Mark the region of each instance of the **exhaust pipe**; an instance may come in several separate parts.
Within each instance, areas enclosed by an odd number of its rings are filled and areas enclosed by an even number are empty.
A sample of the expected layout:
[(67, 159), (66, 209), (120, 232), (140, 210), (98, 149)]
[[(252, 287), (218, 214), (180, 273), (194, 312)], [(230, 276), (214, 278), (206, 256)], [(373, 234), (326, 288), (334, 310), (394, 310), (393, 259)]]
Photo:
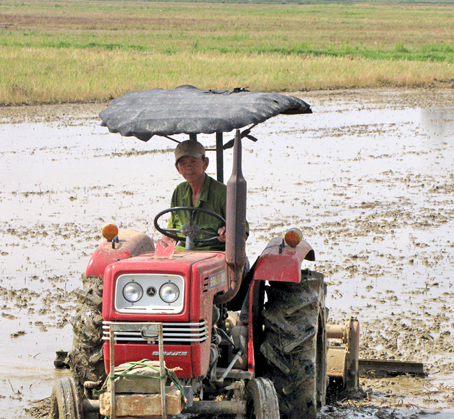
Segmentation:
[(228, 291), (223, 294), (216, 296), (214, 302), (220, 304), (230, 301), (237, 293), (240, 288), (243, 268), (246, 263), (246, 253), (245, 249), (246, 233), (246, 211), (247, 183), (243, 176), (241, 164), (242, 160), (241, 137), (240, 131), (236, 130), (233, 154), (233, 167), (232, 174), (227, 184), (226, 233), (226, 254), (227, 272), (229, 287)]

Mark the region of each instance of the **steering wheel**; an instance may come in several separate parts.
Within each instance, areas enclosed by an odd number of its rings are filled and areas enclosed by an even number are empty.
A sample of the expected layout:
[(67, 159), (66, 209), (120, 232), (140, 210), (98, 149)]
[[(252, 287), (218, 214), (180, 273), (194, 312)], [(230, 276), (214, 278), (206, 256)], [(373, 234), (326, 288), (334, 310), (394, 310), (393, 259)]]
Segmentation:
[[(217, 239), (219, 233), (202, 229), (195, 224), (194, 223), (194, 213), (201, 212), (207, 214), (219, 220), (225, 225), (226, 221), (223, 217), (212, 211), (200, 208), (185, 206), (181, 207), (176, 207), (165, 209), (157, 214), (154, 219), (154, 226), (160, 233), (177, 241), (181, 241), (186, 243), (185, 250), (193, 250), (193, 243), (204, 243), (211, 242)], [(181, 229), (167, 229), (162, 228), (158, 225), (158, 221), (164, 214), (176, 212), (183, 210), (189, 211), (189, 222), (183, 225)], [(200, 239), (196, 239), (200, 234), (209, 236), (211, 237)], [(185, 237), (178, 236), (176, 233), (182, 233)]]

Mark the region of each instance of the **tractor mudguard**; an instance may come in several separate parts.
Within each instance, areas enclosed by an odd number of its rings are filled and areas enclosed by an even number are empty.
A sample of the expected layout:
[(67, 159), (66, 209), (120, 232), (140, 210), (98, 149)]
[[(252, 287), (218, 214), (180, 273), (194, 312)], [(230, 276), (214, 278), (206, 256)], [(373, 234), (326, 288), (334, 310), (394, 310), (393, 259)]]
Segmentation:
[(129, 258), (148, 252), (154, 251), (155, 249), (153, 240), (145, 234), (132, 229), (121, 231), (118, 235), (119, 242), (114, 244), (114, 249), (111, 241), (103, 240), (93, 254), (86, 269), (86, 276), (103, 276), (105, 268), (113, 262)]
[(262, 280), (301, 283), (301, 265), (304, 259), (315, 261), (315, 253), (311, 246), (303, 239), (296, 247), (291, 247), (285, 244), (284, 239), (276, 237), (270, 241), (262, 253), (258, 261), (254, 271), (253, 280)]

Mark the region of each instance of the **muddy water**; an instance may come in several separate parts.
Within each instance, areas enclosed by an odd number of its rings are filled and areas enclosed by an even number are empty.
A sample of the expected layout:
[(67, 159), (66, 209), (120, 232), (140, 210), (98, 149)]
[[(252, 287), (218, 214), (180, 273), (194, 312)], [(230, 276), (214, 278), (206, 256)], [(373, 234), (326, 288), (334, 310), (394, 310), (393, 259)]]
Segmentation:
[[(244, 141), (244, 174), (248, 184), (248, 219), (252, 229), (246, 250), (253, 261), (270, 238), (290, 227), (299, 227), (316, 251), (317, 261), (309, 266), (325, 273), (328, 284), (331, 323), (341, 323), (353, 314), (361, 323), (361, 357), (423, 361), (428, 378), (361, 378), (361, 385), (371, 395), (361, 406), (347, 402), (323, 413), (330, 417), (350, 417), (355, 414), (372, 415), (397, 410), (402, 417), (418, 417), (423, 410), (454, 412), (454, 339), (453, 334), (454, 280), (454, 107), (452, 90), (378, 90), (310, 93), (301, 96), (313, 105), (313, 115), (276, 117), (253, 130), (259, 142)], [(0, 418), (29, 417), (30, 402), (48, 397), (54, 380), (64, 373), (53, 369), (54, 351), (71, 348), (71, 317), (76, 302), (71, 292), (79, 286), (79, 278), (100, 238), (100, 230), (104, 222), (114, 221), (122, 228), (133, 228), (158, 238), (151, 223), (155, 214), (168, 206), (171, 192), (180, 180), (173, 166), (172, 142), (158, 137), (146, 143), (116, 135), (99, 126), (97, 114), (105, 105), (71, 105), (0, 109), (0, 354)], [(230, 172), (231, 152), (226, 153), (226, 180)], [(210, 174), (215, 174), (215, 157), (211, 155)], [(213, 146), (214, 139), (207, 136), (200, 141)]]

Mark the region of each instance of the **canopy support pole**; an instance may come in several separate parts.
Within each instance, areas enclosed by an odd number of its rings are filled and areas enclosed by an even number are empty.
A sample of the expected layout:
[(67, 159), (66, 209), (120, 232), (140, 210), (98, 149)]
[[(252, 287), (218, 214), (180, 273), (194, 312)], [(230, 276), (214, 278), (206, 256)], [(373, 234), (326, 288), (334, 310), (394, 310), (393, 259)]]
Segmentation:
[(216, 135), (216, 160), (217, 176), (217, 180), (222, 183), (224, 182), (223, 174), (224, 170), (223, 159), (223, 133), (221, 132), (217, 132)]

